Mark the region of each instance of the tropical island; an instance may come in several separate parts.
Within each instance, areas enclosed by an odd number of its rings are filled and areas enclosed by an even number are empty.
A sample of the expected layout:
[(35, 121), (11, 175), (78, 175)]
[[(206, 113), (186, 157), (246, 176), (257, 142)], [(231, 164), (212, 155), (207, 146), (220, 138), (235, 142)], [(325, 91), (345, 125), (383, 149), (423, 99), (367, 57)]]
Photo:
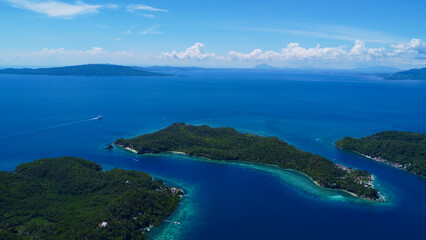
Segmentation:
[(71, 157), (43, 159), (17, 166), (15, 172), (0, 172), (0, 239), (146, 239), (148, 235), (146, 233), (151, 227), (160, 225), (177, 207), (180, 201), (179, 191), (174, 188), (166, 187), (161, 180), (152, 180), (151, 176), (143, 172), (115, 169), (105, 172), (100, 165), (84, 159)]
[(385, 79), (396, 80), (409, 80), (407, 79), (414, 80), (426, 80), (426, 68), (423, 68), (419, 69), (411, 69), (406, 71), (402, 71), (391, 74), (387, 76), (385, 76)]
[(166, 128), (150, 134), (146, 134), (130, 139), (117, 139), (114, 144), (132, 151), (138, 154), (153, 154), (169, 152), (178, 152), (187, 154), (190, 156), (207, 158), (212, 160), (239, 161), (268, 164), (272, 164), (285, 169), (291, 169), (296, 170), (305, 174), (315, 181), (320, 186), (324, 187), (344, 190), (359, 197), (372, 200), (379, 200), (378, 191), (372, 187), (372, 175), (366, 171), (349, 168), (335, 164), (331, 161), (323, 157), (300, 150), (282, 140), (275, 137), (265, 137), (249, 134), (241, 133), (232, 128), (212, 128), (208, 126), (197, 126), (187, 125), (183, 123), (175, 123)]
[(383, 131), (372, 135), (357, 139), (358, 138), (345, 137), (335, 143), (336, 147), (345, 150), (355, 152), (373, 160), (417, 174), (426, 178), (426, 134), (400, 131)]
[(28, 68), (19, 69), (11, 68), (4, 69), (0, 70), (0, 74), (30, 75), (41, 75), (64, 76), (171, 76), (170, 74), (166, 74), (162, 73), (146, 71), (137, 68), (126, 66), (115, 65), (107, 64), (86, 64), (88, 65), (67, 66), (63, 67), (41, 68), (34, 69)]

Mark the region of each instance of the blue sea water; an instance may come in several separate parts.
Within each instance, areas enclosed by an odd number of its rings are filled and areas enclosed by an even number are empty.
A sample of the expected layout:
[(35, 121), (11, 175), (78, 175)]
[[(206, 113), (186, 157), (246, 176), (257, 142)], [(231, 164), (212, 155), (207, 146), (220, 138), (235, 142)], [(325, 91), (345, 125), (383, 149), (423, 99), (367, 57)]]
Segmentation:
[[(150, 234), (152, 239), (364, 239), (426, 239), (426, 179), (335, 148), (333, 143), (344, 136), (360, 137), (384, 130), (400, 130), (426, 133), (426, 81), (386, 81), (377, 77), (334, 73), (291, 73), (236, 71), (179, 72), (186, 77), (69, 77), (0, 75), (0, 170), (12, 171), (18, 164), (46, 157), (75, 156), (95, 161), (107, 169), (117, 167), (144, 171), (171, 184), (184, 188), (189, 197), (184, 198), (179, 208), (169, 219), (181, 222), (180, 225), (165, 223)], [(174, 122), (185, 122), (189, 124), (207, 124), (215, 127), (228, 126), (242, 131), (265, 136), (276, 136), (303, 150), (318, 154), (345, 165), (370, 171), (376, 178), (375, 185), (387, 198), (387, 203), (374, 203), (354, 198), (344, 192), (319, 188), (305, 176), (296, 172), (265, 165), (228, 163), (201, 160), (179, 155), (140, 156), (118, 149), (107, 151), (104, 145), (122, 137), (128, 138), (163, 128)], [(101, 120), (91, 119), (101, 114), (106, 117)]]

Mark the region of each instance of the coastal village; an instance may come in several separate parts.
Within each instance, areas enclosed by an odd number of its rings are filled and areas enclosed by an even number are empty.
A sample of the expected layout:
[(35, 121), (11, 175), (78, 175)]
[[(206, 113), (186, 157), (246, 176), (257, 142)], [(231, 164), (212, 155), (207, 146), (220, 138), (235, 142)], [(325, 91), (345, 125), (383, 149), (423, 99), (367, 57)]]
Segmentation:
[[(162, 187), (155, 189), (155, 192), (162, 192), (166, 193), (170, 192), (173, 195), (177, 195), (181, 198), (186, 197), (188, 197), (188, 195), (185, 195), (183, 190), (179, 188), (171, 187)], [(144, 227), (140, 228), (140, 231), (143, 232), (150, 232), (154, 225), (150, 223), (147, 227)], [(108, 222), (104, 221), (98, 224), (100, 228), (104, 228), (108, 227)], [(180, 225), (180, 222), (167, 220), (163, 220), (163, 222), (168, 223), (172, 223), (178, 225)], [(142, 214), (142, 212), (138, 212), (137, 215), (139, 215), (132, 218), (136, 221), (141, 220), (137, 217)], [(127, 181), (126, 179), (125, 184), (131, 184), (131, 183), (128, 179)], [(143, 222), (139, 222), (140, 226), (142, 223)]]
[[(355, 178), (357, 182), (361, 184), (365, 187), (375, 188), (374, 187), (374, 181), (375, 179), (373, 175), (364, 176), (360, 175), (361, 171), (357, 169), (352, 169), (354, 168), (343, 166), (345, 165), (338, 164), (336, 163), (335, 165), (337, 168), (342, 170), (349, 174), (350, 174)], [(377, 192), (379, 197), (379, 201), (384, 202), (386, 201), (386, 197), (382, 194), (383, 193)], [(342, 177), (340, 178), (344, 178), (346, 177)], [(373, 200), (375, 199), (371, 199), (369, 200)]]
[(393, 162), (387, 160), (380, 157), (374, 157), (367, 155), (360, 154), (363, 155), (363, 156), (376, 161), (379, 162), (386, 164), (390, 166), (391, 166), (404, 170), (408, 171), (407, 168), (411, 166), (411, 163), (408, 163), (403, 165)]
[[(363, 176), (358, 175), (355, 173), (360, 171), (359, 170), (344, 166), (340, 164), (335, 164), (337, 168), (342, 170), (350, 174), (354, 175), (354, 178), (358, 181), (356, 182), (360, 183), (364, 185), (364, 187), (369, 187), (373, 188), (374, 177), (373, 175)], [(342, 178), (344, 178), (343, 176)]]

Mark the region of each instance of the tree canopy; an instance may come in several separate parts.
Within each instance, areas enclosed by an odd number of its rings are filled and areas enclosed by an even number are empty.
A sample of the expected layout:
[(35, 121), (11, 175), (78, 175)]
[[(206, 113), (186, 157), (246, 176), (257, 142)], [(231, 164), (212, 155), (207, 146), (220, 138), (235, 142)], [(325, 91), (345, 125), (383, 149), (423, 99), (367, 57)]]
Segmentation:
[(320, 156), (300, 150), (282, 140), (275, 137), (265, 137), (249, 134), (240, 133), (232, 128), (212, 128), (208, 126), (197, 126), (187, 125), (183, 123), (177, 123), (154, 133), (142, 135), (131, 139), (118, 139), (115, 144), (136, 150), (139, 154), (152, 153), (160, 153), (172, 151), (183, 152), (191, 156), (199, 157), (203, 157), (215, 160), (224, 160), (243, 161), (260, 163), (273, 164), (283, 168), (293, 169), (305, 173), (322, 186), (330, 188), (336, 188), (343, 189), (356, 194), (359, 196), (373, 199), (377, 199), (377, 191), (370, 187), (366, 187), (357, 179), (361, 172), (354, 171), (353, 174), (349, 174), (345, 171), (336, 167), (332, 161)]
[[(170, 188), (164, 186), (161, 180), (153, 181), (151, 176), (143, 172), (114, 169), (110, 171), (104, 172), (101, 166), (93, 162), (79, 158), (69, 157), (43, 159), (19, 165), (14, 172), (0, 172), (0, 239), (144, 239), (148, 236), (141, 230), (151, 224), (157, 226), (176, 209), (180, 201), (180, 196), (170, 194)], [(106, 226), (102, 227), (104, 221)]]
[(389, 161), (403, 165), (409, 171), (422, 176), (426, 176), (426, 134), (400, 131), (384, 131), (362, 138), (358, 139), (350, 137), (346, 137), (336, 142), (336, 146), (345, 150), (352, 151), (373, 157), (373, 158), (377, 157), (385, 159)]

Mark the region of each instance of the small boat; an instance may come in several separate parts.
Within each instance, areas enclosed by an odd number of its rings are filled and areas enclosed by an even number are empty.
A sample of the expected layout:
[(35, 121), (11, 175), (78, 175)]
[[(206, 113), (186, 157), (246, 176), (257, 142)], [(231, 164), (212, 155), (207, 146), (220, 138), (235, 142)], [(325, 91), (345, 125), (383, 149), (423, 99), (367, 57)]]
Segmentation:
[(98, 116), (93, 119), (99, 120), (105, 118), (101, 115)]

